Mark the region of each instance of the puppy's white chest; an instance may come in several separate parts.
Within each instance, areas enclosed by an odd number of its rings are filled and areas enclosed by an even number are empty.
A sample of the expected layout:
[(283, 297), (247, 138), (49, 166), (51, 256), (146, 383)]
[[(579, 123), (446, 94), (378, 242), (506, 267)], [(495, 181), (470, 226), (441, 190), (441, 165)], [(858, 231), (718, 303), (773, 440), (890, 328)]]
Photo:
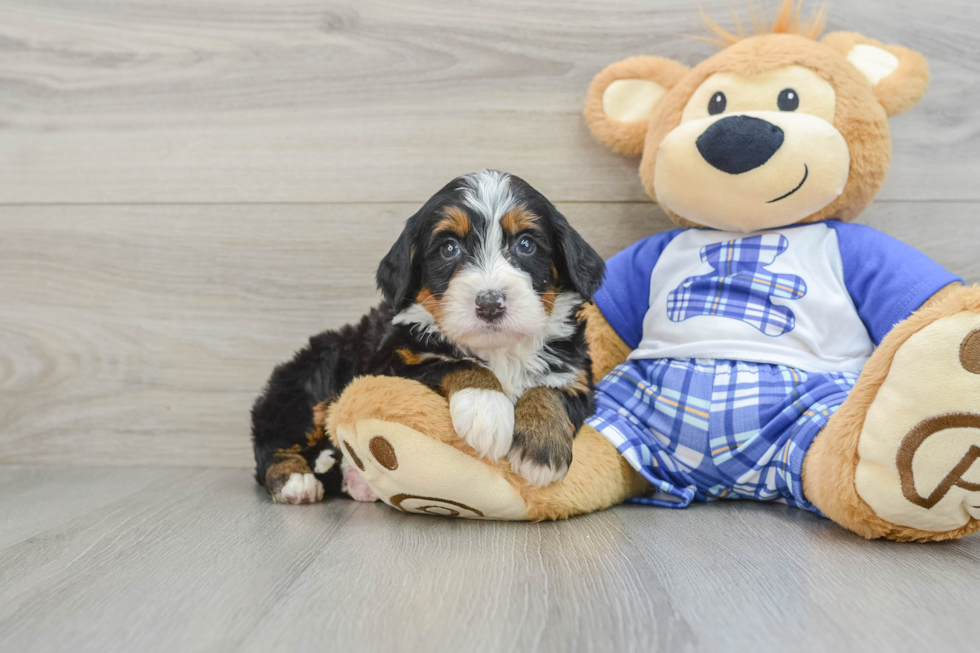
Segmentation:
[(574, 380), (574, 373), (553, 372), (547, 359), (545, 351), (542, 349), (522, 355), (518, 352), (484, 354), (483, 358), (487, 364), (487, 368), (494, 374), (500, 383), (504, 393), (514, 402), (529, 388), (540, 386), (559, 387)]
[(519, 398), (528, 387), (532, 387), (535, 384), (529, 382), (527, 371), (518, 361), (502, 360), (490, 361), (489, 368), (497, 378), (501, 385), (504, 393), (514, 402)]

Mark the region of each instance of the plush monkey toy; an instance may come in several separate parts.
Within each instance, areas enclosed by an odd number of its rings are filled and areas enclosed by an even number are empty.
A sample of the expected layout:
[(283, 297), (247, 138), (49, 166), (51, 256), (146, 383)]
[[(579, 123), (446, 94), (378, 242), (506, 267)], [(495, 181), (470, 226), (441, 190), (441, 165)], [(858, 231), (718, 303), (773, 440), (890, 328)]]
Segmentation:
[(445, 399), (410, 380), (372, 377), (356, 380), (336, 403), (317, 417), (337, 446), (349, 453), (375, 495), (399, 510), (478, 518), (546, 520), (598, 510), (625, 500), (674, 507), (723, 497), (776, 500), (819, 513), (864, 537), (922, 541), (962, 537), (980, 528), (980, 293), (912, 248), (866, 226), (848, 224), (872, 201), (885, 179), (891, 156), (888, 117), (914, 107), (929, 85), (926, 60), (917, 53), (851, 33), (831, 33), (818, 40), (822, 19), (804, 23), (787, 0), (765, 33), (743, 38), (713, 26), (725, 49), (692, 69), (663, 57), (637, 56), (612, 64), (592, 80), (585, 115), (596, 140), (623, 154), (640, 155), (640, 177), (648, 193), (681, 228), (644, 239), (610, 259), (605, 283), (585, 313), (597, 387), (597, 413), (577, 435), (567, 478), (544, 488), (528, 488), (505, 461), (485, 462), (454, 434)]

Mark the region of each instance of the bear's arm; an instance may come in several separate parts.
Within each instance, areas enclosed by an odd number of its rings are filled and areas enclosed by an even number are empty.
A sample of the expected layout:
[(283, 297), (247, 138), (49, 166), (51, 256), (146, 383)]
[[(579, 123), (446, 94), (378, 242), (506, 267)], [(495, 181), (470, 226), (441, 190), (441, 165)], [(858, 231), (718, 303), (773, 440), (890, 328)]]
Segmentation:
[(617, 333), (609, 323), (595, 304), (590, 303), (583, 305), (582, 314), (586, 321), (586, 339), (588, 343), (592, 362), (593, 379), (597, 382), (612, 370), (615, 366), (620, 364), (626, 360), (632, 350)]
[(911, 246), (868, 226), (830, 221), (826, 225), (837, 232), (844, 282), (859, 315), (874, 343), (878, 345), (894, 326), (931, 301), (937, 301), (963, 280)]
[(957, 281), (952, 283), (951, 283), (942, 288), (929, 298), (920, 308), (924, 308), (935, 304), (941, 301), (948, 296), (963, 287), (963, 283)]

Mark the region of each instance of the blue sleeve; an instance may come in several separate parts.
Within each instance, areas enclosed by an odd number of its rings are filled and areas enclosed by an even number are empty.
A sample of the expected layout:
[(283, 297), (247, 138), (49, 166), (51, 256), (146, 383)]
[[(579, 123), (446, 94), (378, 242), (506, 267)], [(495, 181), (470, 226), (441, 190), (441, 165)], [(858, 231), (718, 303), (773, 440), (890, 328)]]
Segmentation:
[(879, 344), (895, 324), (907, 318), (938, 291), (947, 285), (962, 280), (911, 246), (867, 226), (828, 221), (827, 226), (836, 230), (843, 267), (844, 282), (860, 316), (875, 344)]
[(635, 349), (642, 339), (643, 321), (649, 307), (651, 273), (664, 249), (684, 229), (679, 229), (653, 235), (637, 242), (616, 254), (606, 261), (606, 271), (603, 284), (594, 296), (594, 301), (605, 318), (628, 346)]

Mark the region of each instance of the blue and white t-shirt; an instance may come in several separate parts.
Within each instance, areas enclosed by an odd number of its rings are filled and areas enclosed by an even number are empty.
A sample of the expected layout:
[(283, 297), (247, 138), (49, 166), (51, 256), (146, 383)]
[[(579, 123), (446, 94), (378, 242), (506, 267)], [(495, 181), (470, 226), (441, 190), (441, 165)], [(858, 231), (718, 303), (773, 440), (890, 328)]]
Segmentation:
[(883, 337), (941, 288), (960, 279), (911, 247), (870, 227), (831, 221), (744, 234), (704, 229), (676, 230), (653, 235), (629, 247), (608, 260), (604, 284), (595, 296), (595, 303), (618, 334), (634, 350), (630, 358), (692, 358), (725, 359), (785, 365), (815, 372), (859, 371)]

